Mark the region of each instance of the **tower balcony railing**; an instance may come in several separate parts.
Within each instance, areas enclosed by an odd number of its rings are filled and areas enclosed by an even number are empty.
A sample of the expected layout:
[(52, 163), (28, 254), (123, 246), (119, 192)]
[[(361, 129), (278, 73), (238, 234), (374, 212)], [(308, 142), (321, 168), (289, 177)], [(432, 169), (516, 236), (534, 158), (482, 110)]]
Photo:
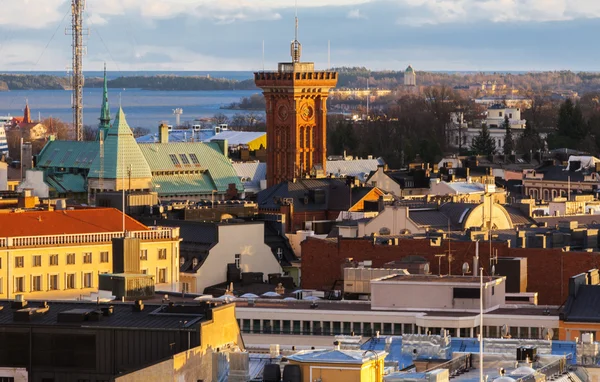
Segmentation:
[[(101, 232), (97, 233), (73, 234), (44, 235), (26, 236), (0, 238), (0, 248), (36, 247), (69, 245), (111, 243), (112, 239), (123, 237), (123, 232)], [(163, 227), (151, 227), (151, 230), (137, 231), (127, 231), (125, 236), (139, 239), (143, 241), (164, 240), (179, 239), (179, 228)]]

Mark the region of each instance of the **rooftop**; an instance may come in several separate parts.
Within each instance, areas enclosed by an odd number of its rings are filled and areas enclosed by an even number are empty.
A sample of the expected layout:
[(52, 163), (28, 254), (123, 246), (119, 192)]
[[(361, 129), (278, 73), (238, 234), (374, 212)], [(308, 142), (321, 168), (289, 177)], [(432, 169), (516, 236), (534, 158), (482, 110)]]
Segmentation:
[[(133, 328), (141, 329), (180, 330), (186, 328), (192, 328), (206, 317), (209, 305), (196, 302), (192, 305), (177, 305), (173, 307), (163, 304), (146, 305), (142, 311), (138, 312), (133, 310), (133, 303), (109, 302), (111, 304), (82, 302), (48, 302), (48, 311), (44, 314), (32, 316), (29, 321), (15, 321), (12, 314), (17, 310), (10, 307), (14, 300), (0, 300), (0, 325), (47, 326), (94, 327)], [(103, 308), (108, 308), (113, 306), (113, 314), (104, 317), (101, 313), (97, 320), (89, 319), (90, 314), (94, 315)], [(41, 308), (44, 303), (40, 301), (28, 301), (26, 308)], [(64, 320), (58, 319), (61, 314), (72, 315), (74, 319)], [(87, 319), (81, 318), (78, 322), (74, 316), (83, 317), (87, 315)]]
[[(0, 214), (0, 237), (40, 236), (45, 235), (80, 234), (110, 232), (119, 232), (123, 230), (122, 214), (119, 210), (112, 208), (98, 208), (96, 209), (84, 209), (52, 211), (17, 212)], [(125, 230), (130, 231), (146, 231), (151, 229), (126, 215), (125, 220)]]
[(308, 362), (313, 363), (324, 363), (347, 364), (359, 364), (361, 365), (375, 359), (381, 359), (388, 354), (382, 350), (377, 351), (349, 350), (311, 350), (301, 351), (293, 355), (285, 357), (290, 360), (302, 363)]
[[(376, 281), (395, 282), (416, 282), (439, 283), (480, 283), (480, 277), (476, 276), (441, 275), (394, 275), (392, 276), (387, 276), (379, 279)], [(483, 282), (485, 283), (492, 282), (500, 279), (503, 277), (497, 277), (483, 276)]]

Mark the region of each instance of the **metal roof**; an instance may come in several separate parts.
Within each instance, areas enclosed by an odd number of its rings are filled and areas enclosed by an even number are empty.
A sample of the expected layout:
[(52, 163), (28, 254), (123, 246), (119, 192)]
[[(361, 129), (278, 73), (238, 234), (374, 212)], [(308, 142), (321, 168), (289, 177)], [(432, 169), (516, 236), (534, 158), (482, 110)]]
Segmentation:
[(113, 126), (108, 130), (108, 134), (104, 142), (104, 153), (103, 164), (100, 155), (97, 155), (92, 163), (88, 177), (93, 178), (117, 179), (128, 178), (138, 179), (143, 178), (151, 178), (152, 174), (150, 168), (141, 151), (125, 118), (125, 115), (121, 107), (116, 116)]
[(41, 169), (50, 168), (89, 169), (99, 150), (99, 143), (94, 141), (88, 142), (65, 141), (55, 140), (50, 140), (45, 146), (38, 156), (36, 167)]
[(337, 176), (344, 175), (351, 176), (355, 176), (362, 182), (366, 181), (372, 171), (376, 171), (378, 167), (385, 164), (384, 160), (381, 158), (367, 159), (345, 160), (326, 160), (326, 169), (328, 174), (333, 174)]
[(377, 358), (381, 359), (386, 357), (388, 353), (382, 350), (377, 350), (366, 352), (362, 350), (308, 350), (306, 351), (301, 351), (293, 355), (286, 357), (287, 359), (302, 363), (325, 363), (348, 364), (363, 364)]
[(246, 145), (250, 143), (255, 140), (259, 139), (266, 136), (266, 132), (259, 132), (237, 131), (228, 130), (219, 133), (208, 139), (206, 141), (218, 140), (227, 140), (229, 145)]
[(243, 185), (246, 192), (252, 192), (256, 193), (261, 191), (260, 180), (266, 180), (266, 171), (267, 167), (265, 162), (245, 162), (243, 163), (233, 163), (233, 167), (241, 181)]
[[(203, 172), (205, 173), (188, 175), (184, 174), (172, 175), (155, 175), (152, 179), (153, 188), (159, 195), (163, 196), (209, 194), (216, 189), (215, 185), (207, 172)], [(219, 192), (225, 192), (226, 188), (224, 189), (218, 189)]]
[(46, 176), (45, 181), (47, 184), (57, 192), (61, 194), (68, 193), (83, 193), (87, 192), (86, 181), (83, 175), (66, 173), (64, 174), (54, 174)]
[[(224, 192), (228, 189), (229, 185), (233, 183), (239, 191), (243, 191), (243, 186), (227, 156), (223, 155), (220, 146), (216, 143), (203, 143), (199, 142), (191, 143), (172, 143), (140, 144), (139, 147), (151, 169), (152, 173), (173, 171), (183, 173), (187, 171), (203, 171), (202, 176), (190, 175), (167, 175), (155, 176), (154, 183), (157, 183), (156, 178), (161, 177), (163, 183), (171, 177), (171, 182), (175, 187), (179, 182), (183, 186), (191, 186), (195, 183), (202, 187), (208, 187), (206, 175), (209, 177), (215, 188), (210, 188), (209, 193), (214, 189), (220, 192)], [(162, 189), (156, 189), (160, 193), (165, 193)], [(184, 181), (186, 177), (190, 177), (190, 181)], [(197, 194), (197, 190), (191, 194)]]

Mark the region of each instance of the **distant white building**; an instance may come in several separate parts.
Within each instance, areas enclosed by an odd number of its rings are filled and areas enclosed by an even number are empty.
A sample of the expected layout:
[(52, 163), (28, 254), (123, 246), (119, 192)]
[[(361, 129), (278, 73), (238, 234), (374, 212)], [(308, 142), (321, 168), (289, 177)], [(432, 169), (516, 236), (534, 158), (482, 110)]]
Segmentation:
[(414, 70), (410, 64), (405, 71), (404, 76), (404, 86), (416, 86), (416, 74)]
[[(487, 109), (486, 115), (486, 119), (480, 122), (486, 124), (489, 129), (490, 135), (495, 143), (497, 152), (503, 151), (506, 132), (503, 125), (506, 117), (509, 118), (513, 139), (516, 142), (525, 129), (526, 121), (521, 118), (521, 109), (517, 107), (509, 107), (499, 104), (494, 104)], [(463, 120), (462, 113), (452, 113), (448, 131), (449, 131), (449, 143), (456, 147), (462, 146), (464, 148), (470, 148), (474, 140), (481, 132), (481, 127), (468, 126)]]

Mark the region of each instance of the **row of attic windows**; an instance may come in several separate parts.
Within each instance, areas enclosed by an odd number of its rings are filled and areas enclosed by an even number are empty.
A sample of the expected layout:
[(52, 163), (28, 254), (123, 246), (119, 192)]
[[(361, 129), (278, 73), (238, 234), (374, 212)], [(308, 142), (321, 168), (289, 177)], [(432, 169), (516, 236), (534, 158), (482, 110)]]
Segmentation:
[[(169, 156), (172, 162), (175, 166), (180, 166), (182, 162), (185, 166), (190, 164), (190, 160), (191, 158), (191, 162), (195, 165), (199, 165), (200, 164), (196, 154), (192, 153), (188, 154), (169, 154)], [(188, 160), (188, 156), (189, 154), (189, 158)]]
[(200, 175), (206, 172), (205, 170), (183, 170), (175, 171), (172, 170), (168, 171), (153, 171), (152, 174), (153, 176), (168, 175)]

